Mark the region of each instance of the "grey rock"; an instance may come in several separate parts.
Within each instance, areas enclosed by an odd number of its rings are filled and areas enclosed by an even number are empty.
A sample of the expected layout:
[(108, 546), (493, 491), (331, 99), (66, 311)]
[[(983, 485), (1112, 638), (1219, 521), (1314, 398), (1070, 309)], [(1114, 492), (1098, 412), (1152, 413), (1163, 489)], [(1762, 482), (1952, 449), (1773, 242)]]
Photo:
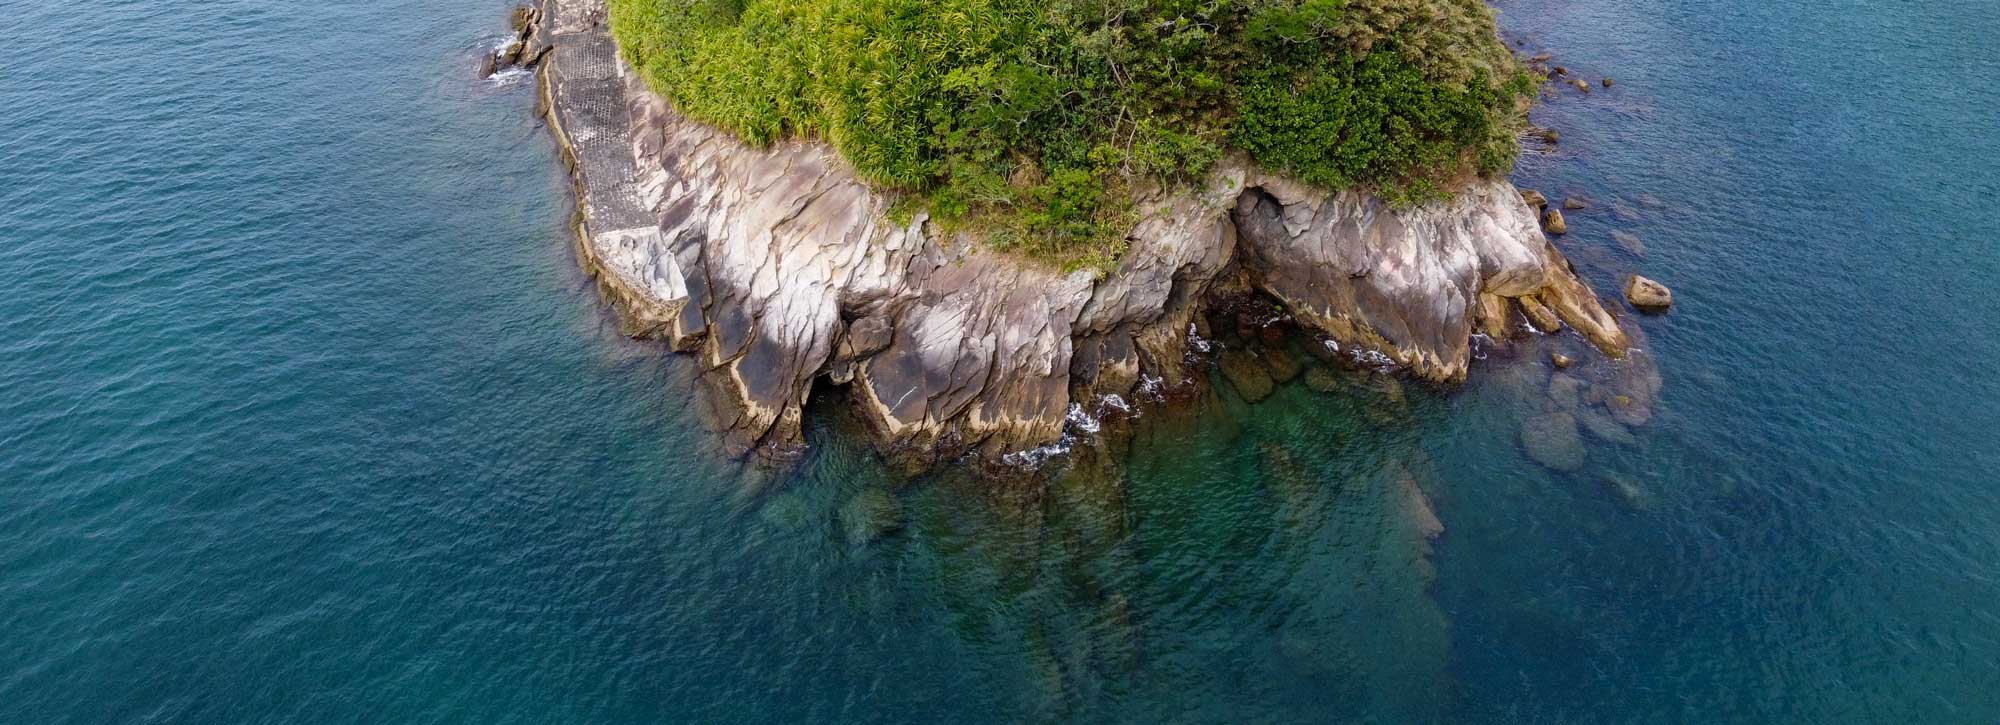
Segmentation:
[(1642, 276), (1634, 274), (1628, 276), (1624, 289), (1627, 300), (1634, 307), (1643, 311), (1655, 312), (1668, 310), (1674, 302), (1672, 292), (1663, 284)]
[(1548, 468), (1559, 471), (1574, 471), (1583, 467), (1585, 456), (1585, 451), (1576, 418), (1569, 412), (1553, 412), (1531, 417), (1522, 423), (1520, 433), (1522, 447), (1532, 459)]

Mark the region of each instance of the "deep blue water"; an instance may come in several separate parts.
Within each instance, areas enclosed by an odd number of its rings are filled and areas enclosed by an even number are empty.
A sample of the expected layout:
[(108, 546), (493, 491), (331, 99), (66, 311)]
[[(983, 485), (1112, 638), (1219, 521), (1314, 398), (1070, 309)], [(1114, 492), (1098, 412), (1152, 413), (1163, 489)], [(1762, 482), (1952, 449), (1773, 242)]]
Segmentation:
[[(813, 452), (796, 475), (768, 485), (740, 473), (698, 423), (690, 363), (621, 336), (570, 255), (568, 187), (524, 80), (476, 81), (473, 56), (496, 40), (507, 5), (496, 0), (374, 0), (358, 3), (0, 0), (10, 42), (0, 92), (0, 722), (105, 721), (1106, 720), (2000, 721), (2000, 240), (2000, 17), (1980, 3), (1726, 2), (1719, 0), (1504, 0), (1502, 26), (1584, 77), (1616, 76), (1614, 89), (1560, 94), (1534, 114), (1564, 134), (1557, 152), (1526, 157), (1516, 179), (1553, 197), (1589, 196), (1562, 245), (1603, 292), (1634, 269), (1673, 285), (1682, 303), (1668, 316), (1638, 320), (1666, 384), (1637, 446), (1592, 442), (1584, 471), (1554, 474), (1523, 457), (1516, 426), (1545, 405), (1538, 353), (1483, 366), (1455, 392), (1408, 385), (1404, 408), (1363, 377), (1331, 396), (1296, 385), (1251, 408), (1226, 391), (1196, 412), (1138, 420), (1122, 471), (1084, 451), (1053, 484), (996, 486), (946, 474), (899, 485), (861, 448), (837, 404), (812, 411)], [(1403, 477), (1427, 490), (1448, 530), (1427, 546), (1400, 504)], [(870, 500), (898, 505), (903, 529), (871, 542), (850, 535)], [(1614, 229), (1644, 240), (1643, 258), (1611, 239)]]

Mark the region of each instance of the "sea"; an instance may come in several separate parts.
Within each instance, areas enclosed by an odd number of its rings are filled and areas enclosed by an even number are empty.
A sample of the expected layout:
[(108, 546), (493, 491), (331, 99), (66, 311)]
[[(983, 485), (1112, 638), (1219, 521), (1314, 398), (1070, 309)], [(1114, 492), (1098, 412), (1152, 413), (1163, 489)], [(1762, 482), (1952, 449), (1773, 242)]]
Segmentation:
[(573, 256), (571, 189), (524, 72), (479, 79), (478, 58), (505, 39), (505, 1), (0, 0), (8, 41), (0, 69), (0, 722), (1815, 722), (2000, 722), (2000, 137), (2000, 16), (1990, 3), (1833, 0), (1497, 0), (1506, 41), (1593, 87), (1555, 87), (1531, 114), (1561, 141), (1529, 149), (1513, 179), (1556, 200), (1582, 199), (1558, 245), (1608, 301), (1631, 272), (1668, 283), (1678, 300), (1668, 315), (1623, 314), (1659, 376), (1642, 427), (1585, 430), (1580, 465), (1545, 467), (1523, 447), (1523, 424), (1563, 406), (1546, 352), (1578, 353), (1577, 376), (1606, 363), (1567, 332), (1482, 350), (1468, 383), (1445, 388), (1343, 367), (1334, 387), (1294, 381), (1253, 405), (1222, 383), (1196, 403), (1102, 421), (1083, 411), (1072, 449), (1043, 459), (1049, 475), (997, 482), (951, 469), (912, 479), (884, 466), (836, 393), (807, 411), (808, 453), (778, 476), (730, 459), (704, 421), (694, 361), (626, 337)]

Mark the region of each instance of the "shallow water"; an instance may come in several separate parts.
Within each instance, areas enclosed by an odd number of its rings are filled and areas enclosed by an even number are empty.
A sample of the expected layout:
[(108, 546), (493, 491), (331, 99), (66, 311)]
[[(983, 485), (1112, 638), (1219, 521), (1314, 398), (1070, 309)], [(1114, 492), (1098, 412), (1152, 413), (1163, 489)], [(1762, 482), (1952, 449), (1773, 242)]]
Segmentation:
[[(1504, 28), (1585, 77), (1616, 76), (1610, 91), (1562, 92), (1534, 115), (1563, 133), (1557, 152), (1527, 157), (1515, 179), (1552, 197), (1589, 196), (1561, 244), (1603, 292), (1633, 269), (1672, 284), (1682, 304), (1669, 316), (1638, 320), (1665, 385), (1635, 443), (1589, 442), (1583, 470), (1554, 474), (1523, 456), (1519, 422), (1548, 408), (1544, 348), (1581, 349), (1566, 336), (1484, 365), (1452, 392), (1347, 374), (1334, 394), (1293, 383), (1254, 407), (1228, 389), (1183, 416), (1150, 412), (1052, 465), (1070, 470), (1050, 485), (991, 485), (948, 474), (899, 485), (863, 450), (834, 401), (812, 412), (813, 451), (795, 476), (768, 483), (721, 459), (691, 403), (691, 364), (620, 335), (569, 252), (567, 187), (524, 80), (473, 80), (474, 54), (495, 42), (507, 5), (492, 0), (154, 3), (4, 3), (14, 44), (0, 80), (0, 558), (0, 721), (225, 720), (509, 721), (670, 719), (1575, 720), (1994, 721), (2000, 709), (2000, 512), (1994, 202), (2000, 201), (1997, 19), (1976, 4), (1508, 0)], [(1425, 540), (1404, 481), (1426, 492), (1447, 531)], [(902, 527), (870, 540), (886, 509)]]

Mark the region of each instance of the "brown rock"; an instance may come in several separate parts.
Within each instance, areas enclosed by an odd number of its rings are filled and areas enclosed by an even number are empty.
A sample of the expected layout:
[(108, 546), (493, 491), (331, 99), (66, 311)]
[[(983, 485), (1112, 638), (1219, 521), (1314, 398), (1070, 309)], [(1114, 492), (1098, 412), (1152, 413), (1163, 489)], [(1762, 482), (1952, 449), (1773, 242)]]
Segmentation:
[(1568, 210), (1579, 210), (1589, 207), (1589, 202), (1585, 199), (1575, 196), (1570, 196), (1565, 199), (1563, 203), (1563, 209)]
[(1554, 367), (1559, 370), (1565, 370), (1573, 365), (1574, 359), (1567, 355), (1560, 353), (1552, 353), (1550, 357), (1551, 362)]
[(1591, 87), (1588, 82), (1580, 79), (1570, 80), (1570, 84), (1581, 92), (1588, 93), (1591, 91)]
[(1667, 310), (1673, 303), (1672, 293), (1666, 286), (1648, 278), (1635, 274), (1628, 277), (1624, 290), (1627, 300), (1636, 308), (1643, 311), (1656, 312)]
[(1548, 53), (1540, 53), (1528, 59), (1529, 62), (1538, 63), (1544, 63), (1552, 59), (1552, 54)]
[(1305, 372), (1305, 383), (1312, 390), (1322, 393), (1332, 393), (1340, 388), (1340, 381), (1336, 374), (1329, 368), (1322, 366), (1315, 366)]
[(1565, 234), (1567, 230), (1566, 222), (1560, 210), (1551, 208), (1546, 210), (1543, 216), (1543, 223), (1544, 229), (1547, 233), (1557, 235)]
[(1267, 348), (1261, 355), (1262, 362), (1274, 380), (1279, 383), (1288, 382), (1297, 377), (1303, 371), (1300, 363), (1287, 352), (1278, 348)]
[(1527, 295), (1521, 297), (1517, 300), (1532, 326), (1544, 333), (1553, 333), (1560, 330), (1561, 324), (1559, 317), (1547, 307), (1534, 295)]
[(1568, 74), (1568, 68), (1561, 66), (1557, 66), (1554, 68), (1555, 74), (1559, 76)]
[(1558, 144), (1560, 139), (1560, 134), (1556, 129), (1541, 127), (1533, 127), (1527, 132), (1530, 137), (1537, 138), (1549, 144)]
[(535, 19), (535, 8), (524, 5), (514, 8), (510, 17), (510, 26), (517, 34), (526, 32)]
[(1605, 88), (1611, 88), (1614, 84), (1614, 79), (1610, 77), (1606, 77), (1601, 80), (1601, 85)]
[(1219, 365), (1224, 376), (1247, 402), (1258, 402), (1270, 396), (1274, 389), (1274, 382), (1257, 356), (1246, 351), (1231, 349), (1223, 352), (1219, 357)]
[(1522, 199), (1531, 206), (1538, 208), (1542, 208), (1548, 206), (1548, 200), (1542, 193), (1536, 190), (1529, 189), (1520, 191)]

